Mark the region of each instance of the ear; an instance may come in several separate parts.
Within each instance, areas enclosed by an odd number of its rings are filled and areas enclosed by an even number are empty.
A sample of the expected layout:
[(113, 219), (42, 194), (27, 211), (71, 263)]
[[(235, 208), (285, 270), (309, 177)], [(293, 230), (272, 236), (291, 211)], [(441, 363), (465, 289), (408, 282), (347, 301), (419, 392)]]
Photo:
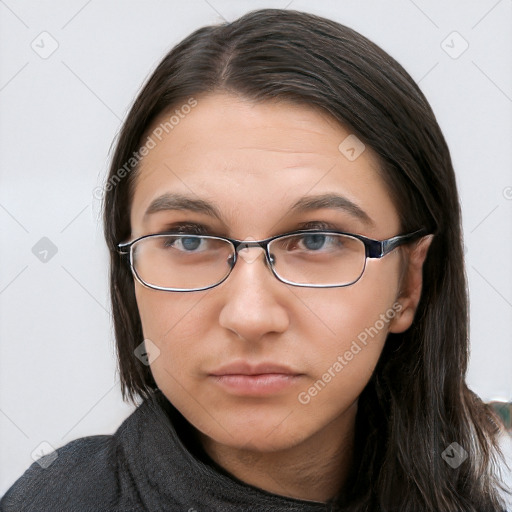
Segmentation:
[(401, 308), (390, 323), (389, 332), (398, 333), (404, 332), (411, 326), (420, 300), (423, 280), (422, 275), (423, 265), (425, 260), (434, 235), (427, 235), (418, 241), (416, 244), (406, 247), (406, 258), (404, 269), (402, 274), (400, 290), (396, 300), (400, 304)]

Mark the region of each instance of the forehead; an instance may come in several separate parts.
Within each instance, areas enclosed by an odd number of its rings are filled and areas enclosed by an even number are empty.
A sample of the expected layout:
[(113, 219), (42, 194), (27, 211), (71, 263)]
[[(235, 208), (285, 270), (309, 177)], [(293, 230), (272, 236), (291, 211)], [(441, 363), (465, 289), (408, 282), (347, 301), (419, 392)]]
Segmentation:
[[(201, 163), (205, 156), (228, 155), (234, 160), (239, 153), (243, 158), (249, 151), (256, 155), (260, 151), (259, 159), (264, 159), (267, 155), (272, 158), (272, 162), (278, 159), (288, 162), (303, 162), (325, 160), (332, 160), (332, 156), (340, 156), (338, 145), (351, 133), (325, 112), (310, 105), (302, 105), (282, 100), (255, 102), (229, 94), (216, 93), (203, 95), (196, 100), (196, 106), (187, 110), (187, 114), (176, 115), (182, 110), (180, 106), (174, 107), (172, 111), (164, 113), (154, 122), (148, 134), (156, 133), (157, 147), (144, 158), (144, 167), (151, 166), (164, 158), (175, 157), (183, 158), (190, 162), (197, 161)], [(367, 159), (371, 159), (377, 167), (377, 163), (373, 155), (367, 155)]]
[[(152, 137), (155, 145), (142, 160), (135, 184), (131, 216), (132, 226), (136, 227), (153, 201), (161, 194), (175, 192), (214, 202), (223, 213), (224, 220), (240, 226), (265, 211), (266, 217), (281, 216), (283, 209), (294, 204), (304, 195), (338, 192), (351, 201), (368, 209), (368, 213), (385, 218), (392, 223), (397, 219), (396, 212), (379, 173), (378, 159), (367, 146), (357, 158), (353, 158), (355, 151), (360, 152), (362, 147), (352, 133), (327, 114), (311, 107), (287, 102), (271, 102), (255, 103), (230, 94), (210, 94), (196, 98), (197, 103), (193, 108), (180, 110), (179, 106), (159, 117), (145, 137)], [(354, 151), (347, 153), (347, 142)]]

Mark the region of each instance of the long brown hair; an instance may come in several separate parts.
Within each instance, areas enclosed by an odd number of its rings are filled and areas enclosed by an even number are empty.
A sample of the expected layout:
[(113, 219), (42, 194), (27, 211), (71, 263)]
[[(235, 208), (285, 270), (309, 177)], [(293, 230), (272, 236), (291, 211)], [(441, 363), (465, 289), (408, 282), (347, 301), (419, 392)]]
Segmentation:
[[(411, 232), (423, 226), (436, 233), (425, 262), (422, 297), (412, 327), (402, 334), (389, 334), (375, 372), (360, 397), (356, 425), (355, 465), (337, 506), (339, 510), (362, 511), (482, 512), (504, 510), (497, 490), (501, 485), (495, 473), (499, 455), (497, 417), (464, 382), (468, 361), (468, 310), (459, 200), (448, 147), (426, 98), (406, 71), (379, 47), (353, 30), (328, 19), (296, 11), (266, 9), (250, 12), (233, 22), (198, 29), (172, 49), (159, 64), (139, 94), (120, 131), (105, 190), (104, 231), (111, 257), (110, 280), (112, 307), (123, 398), (133, 401), (150, 396), (156, 385), (149, 368), (134, 357), (134, 350), (144, 340), (134, 292), (134, 282), (129, 268), (117, 253), (116, 244), (130, 237), (130, 207), (140, 150), (156, 118), (211, 92), (230, 92), (252, 101), (286, 100), (322, 109), (348, 128), (379, 155), (382, 172), (399, 213), (403, 232)], [(441, 454), (455, 441), (468, 453), (468, 458), (455, 469), (445, 462)]]

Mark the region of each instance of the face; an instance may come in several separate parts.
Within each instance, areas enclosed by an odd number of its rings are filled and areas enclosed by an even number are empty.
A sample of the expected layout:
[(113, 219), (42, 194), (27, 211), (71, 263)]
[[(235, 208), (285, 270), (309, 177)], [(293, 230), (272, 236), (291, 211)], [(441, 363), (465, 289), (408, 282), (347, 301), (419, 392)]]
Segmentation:
[[(352, 417), (360, 394), (372, 374), (389, 330), (402, 330), (400, 310), (406, 307), (400, 303), (400, 285), (403, 260), (398, 249), (379, 259), (368, 259), (364, 274), (358, 282), (348, 287), (322, 288), (295, 287), (278, 281), (266, 264), (263, 249), (250, 248), (246, 258), (240, 257), (228, 279), (213, 289), (190, 292), (166, 292), (147, 288), (135, 281), (135, 293), (145, 336), (160, 352), (150, 366), (157, 385), (193, 426), (217, 443), (233, 447), (251, 446), (262, 452), (290, 448)], [(131, 239), (192, 223), (204, 225), (210, 234), (244, 240), (259, 240), (296, 229), (315, 228), (314, 222), (329, 223), (328, 227), (381, 240), (400, 234), (398, 213), (379, 174), (377, 159), (368, 146), (355, 160), (338, 148), (351, 133), (326, 115), (308, 107), (285, 103), (254, 103), (226, 94), (212, 94), (197, 98), (197, 105), (170, 130), (144, 158), (135, 183), (131, 215)], [(145, 213), (156, 198), (174, 192), (212, 204), (220, 216), (203, 211), (157, 207), (153, 213)], [(345, 206), (292, 211), (292, 207), (298, 200), (328, 193), (343, 196)], [(242, 375), (244, 365), (272, 376), (252, 378)], [(229, 376), (225, 366), (242, 365)], [(265, 369), (270, 364), (282, 367)]]

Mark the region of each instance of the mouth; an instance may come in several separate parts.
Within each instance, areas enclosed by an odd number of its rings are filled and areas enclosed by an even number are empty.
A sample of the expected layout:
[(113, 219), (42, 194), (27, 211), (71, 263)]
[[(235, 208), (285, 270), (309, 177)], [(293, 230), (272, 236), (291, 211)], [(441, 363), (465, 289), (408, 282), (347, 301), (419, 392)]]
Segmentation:
[(305, 375), (289, 367), (270, 363), (263, 363), (252, 365), (246, 362), (238, 362), (221, 367), (208, 375), (214, 382), (228, 392), (232, 394), (244, 396), (260, 396), (278, 393), (296, 384)]

